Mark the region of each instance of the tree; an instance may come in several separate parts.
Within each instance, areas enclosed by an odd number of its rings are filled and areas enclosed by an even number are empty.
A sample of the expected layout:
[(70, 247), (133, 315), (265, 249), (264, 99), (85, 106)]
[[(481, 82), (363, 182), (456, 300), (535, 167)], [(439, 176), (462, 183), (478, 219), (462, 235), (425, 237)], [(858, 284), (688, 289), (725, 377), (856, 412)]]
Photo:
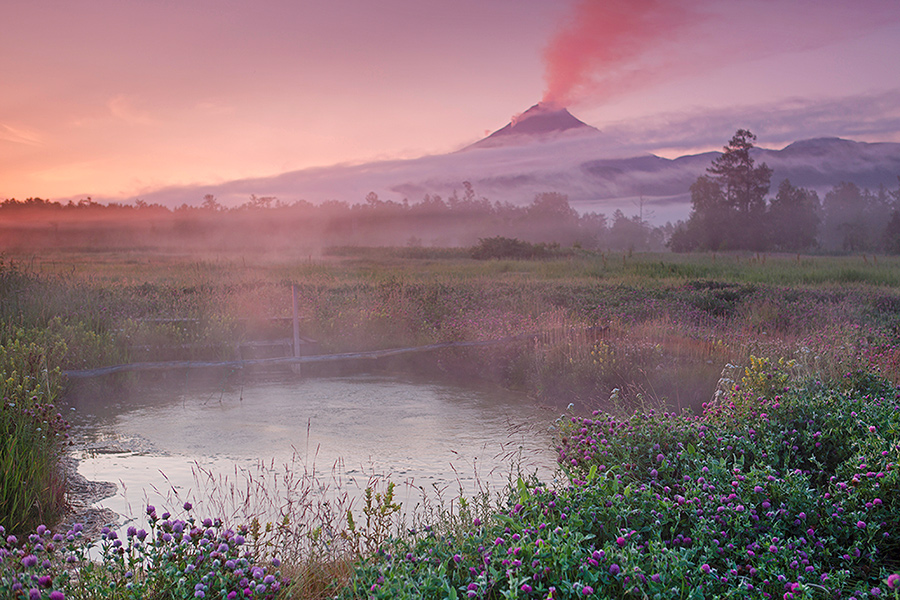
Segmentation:
[(686, 227), (688, 238), (693, 241), (688, 245), (699, 249), (714, 250), (734, 248), (732, 229), (732, 212), (725, 201), (721, 186), (714, 180), (707, 176), (701, 176), (690, 187), (693, 210)]
[(883, 234), (882, 248), (886, 253), (895, 255), (900, 254), (900, 211), (894, 210)]
[(849, 252), (868, 250), (866, 219), (866, 207), (868, 195), (864, 193), (856, 184), (849, 182), (841, 182), (826, 193), (824, 200), (824, 221), (823, 242), (827, 250)]
[(545, 192), (536, 195), (531, 205), (526, 208), (526, 215), (528, 226), (528, 237), (534, 241), (547, 242), (559, 242), (567, 246), (575, 242), (578, 238), (579, 217), (577, 211), (570, 206), (567, 195), (555, 192)]
[(715, 159), (707, 170), (710, 174), (699, 177), (691, 187), (692, 212), (685, 226), (678, 229), (671, 248), (712, 250), (727, 249), (742, 249), (761, 250), (766, 248), (765, 212), (772, 171), (765, 163), (756, 167), (750, 153), (756, 138), (749, 130), (739, 129), (725, 147), (722, 155)]
[(755, 167), (750, 152), (757, 137), (748, 130), (739, 129), (724, 149), (724, 153), (714, 161), (707, 171), (712, 174), (723, 190), (725, 203), (742, 215), (748, 215), (755, 212), (759, 213), (765, 209), (765, 197), (769, 192), (772, 170), (764, 163)]
[(217, 212), (222, 210), (225, 208), (219, 204), (215, 196), (211, 194), (205, 194), (201, 206), (202, 209), (213, 212)]
[(768, 229), (772, 246), (777, 249), (794, 252), (811, 248), (816, 245), (820, 216), (820, 203), (815, 191), (795, 187), (786, 179), (780, 183), (775, 199), (771, 201), (768, 214)]

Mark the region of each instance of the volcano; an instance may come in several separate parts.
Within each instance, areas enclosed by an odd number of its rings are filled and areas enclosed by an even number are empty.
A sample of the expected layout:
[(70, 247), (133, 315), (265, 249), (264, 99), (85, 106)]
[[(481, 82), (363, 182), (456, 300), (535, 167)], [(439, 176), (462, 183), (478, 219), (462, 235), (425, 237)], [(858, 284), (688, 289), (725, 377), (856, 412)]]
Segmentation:
[(562, 136), (568, 136), (574, 134), (598, 134), (599, 130), (583, 122), (571, 114), (567, 109), (544, 103), (540, 103), (533, 106), (523, 113), (513, 118), (507, 125), (464, 149), (479, 148), (494, 148), (503, 146), (522, 145), (537, 141), (546, 141)]

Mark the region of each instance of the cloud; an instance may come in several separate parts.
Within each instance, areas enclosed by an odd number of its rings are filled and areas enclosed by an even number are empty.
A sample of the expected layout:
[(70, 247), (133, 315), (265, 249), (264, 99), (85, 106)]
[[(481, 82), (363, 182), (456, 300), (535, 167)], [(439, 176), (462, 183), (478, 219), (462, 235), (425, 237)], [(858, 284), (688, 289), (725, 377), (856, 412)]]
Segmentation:
[(196, 103), (195, 108), (199, 113), (214, 116), (230, 115), (235, 113), (235, 106), (214, 100), (204, 100)]
[(149, 112), (140, 109), (135, 106), (135, 99), (125, 94), (119, 94), (107, 100), (107, 107), (111, 115), (115, 118), (130, 124), (141, 125), (152, 125), (157, 122), (152, 118)]
[(662, 154), (670, 154), (699, 149), (719, 149), (738, 128), (748, 128), (756, 134), (761, 147), (777, 147), (802, 139), (817, 137), (833, 137), (900, 142), (900, 88), (883, 92), (819, 100), (799, 99), (731, 108), (704, 109), (688, 112), (666, 113), (635, 121), (605, 125), (603, 131), (617, 140), (627, 140), (632, 147), (652, 151), (668, 150)]
[(43, 141), (42, 137), (38, 132), (20, 127), (14, 127), (8, 124), (0, 123), (0, 140), (13, 143), (34, 146), (42, 145)]

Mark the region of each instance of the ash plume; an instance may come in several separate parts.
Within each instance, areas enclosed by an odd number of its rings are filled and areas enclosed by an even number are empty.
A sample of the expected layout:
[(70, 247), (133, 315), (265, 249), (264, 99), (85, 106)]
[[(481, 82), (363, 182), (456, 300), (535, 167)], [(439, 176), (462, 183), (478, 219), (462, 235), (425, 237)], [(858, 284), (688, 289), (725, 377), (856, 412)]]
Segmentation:
[(662, 40), (674, 36), (686, 25), (696, 18), (691, 8), (692, 2), (674, 2), (670, 0), (580, 0), (576, 5), (570, 19), (550, 40), (544, 53), (546, 88), (542, 103), (562, 108), (576, 104), (588, 95), (593, 99), (615, 95), (652, 76), (656, 71), (649, 64), (638, 70), (635, 64)]
[(857, 3), (815, 0), (796, 0), (788, 4), (771, 0), (746, 0), (732, 3), (709, 0), (577, 0), (569, 17), (551, 38), (544, 51), (546, 89), (541, 103), (562, 108), (601, 102), (610, 98), (676, 78), (723, 66), (739, 67), (743, 63), (775, 55), (812, 49), (863, 36), (900, 21), (900, 4), (894, 0), (861, 0)]

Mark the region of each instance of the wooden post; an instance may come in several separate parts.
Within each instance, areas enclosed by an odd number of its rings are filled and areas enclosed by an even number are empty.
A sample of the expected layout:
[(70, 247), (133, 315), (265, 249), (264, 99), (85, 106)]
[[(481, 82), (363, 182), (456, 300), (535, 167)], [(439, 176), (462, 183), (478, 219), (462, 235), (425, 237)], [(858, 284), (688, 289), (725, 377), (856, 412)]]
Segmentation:
[(294, 357), (300, 357), (300, 344), (299, 321), (298, 299), (296, 287), (293, 283), (292, 286), (293, 317), (293, 353)]

